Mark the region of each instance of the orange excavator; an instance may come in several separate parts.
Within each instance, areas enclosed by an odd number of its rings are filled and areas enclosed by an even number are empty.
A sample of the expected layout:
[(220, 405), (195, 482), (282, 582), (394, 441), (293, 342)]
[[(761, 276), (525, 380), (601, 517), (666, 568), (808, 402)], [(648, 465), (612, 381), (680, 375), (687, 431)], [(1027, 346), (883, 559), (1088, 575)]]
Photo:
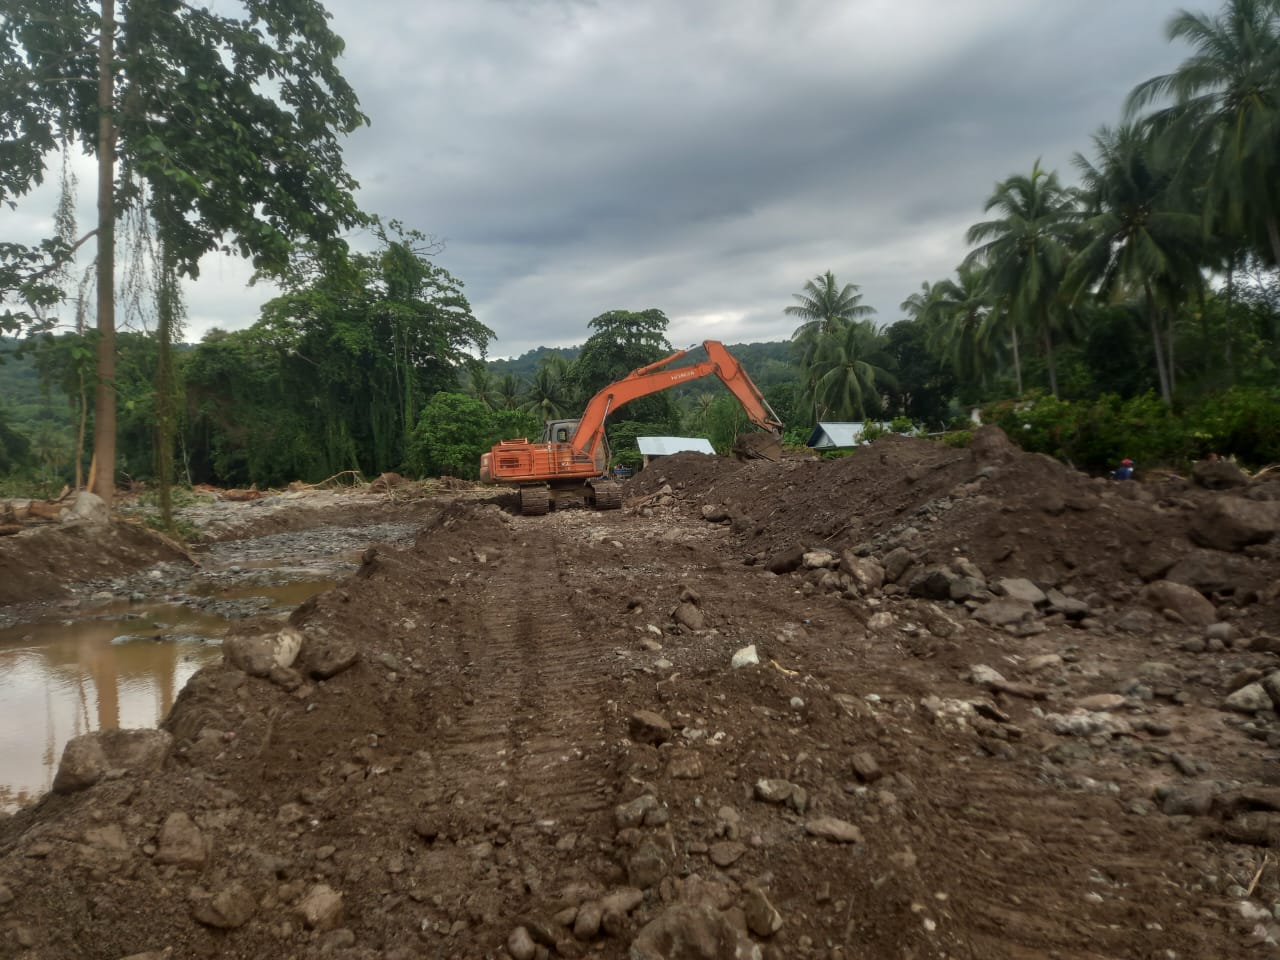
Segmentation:
[(719, 341), (708, 340), (702, 344), (708, 359), (674, 369), (670, 365), (687, 355), (687, 350), (677, 351), (663, 359), (638, 369), (598, 392), (588, 403), (580, 419), (548, 421), (540, 442), (524, 439), (502, 440), (481, 458), (480, 479), (484, 482), (517, 485), (522, 515), (544, 515), (557, 503), (582, 502), (601, 510), (620, 508), (622, 501), (621, 487), (606, 474), (608, 455), (605, 427), (606, 417), (628, 402), (709, 375), (716, 375), (742, 404), (749, 420), (764, 432), (740, 436), (734, 450), (741, 456), (771, 459), (780, 457), (781, 422), (739, 363)]

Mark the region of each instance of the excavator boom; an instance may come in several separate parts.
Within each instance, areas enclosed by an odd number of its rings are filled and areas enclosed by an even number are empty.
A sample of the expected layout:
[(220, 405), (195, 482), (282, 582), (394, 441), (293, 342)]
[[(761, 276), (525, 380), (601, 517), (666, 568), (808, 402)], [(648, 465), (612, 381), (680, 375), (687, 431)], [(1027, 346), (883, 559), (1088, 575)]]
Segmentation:
[(747, 418), (764, 432), (751, 435), (745, 447), (740, 443), (737, 451), (747, 456), (777, 458), (781, 450), (779, 439), (782, 425), (744, 369), (720, 342), (709, 340), (702, 343), (708, 359), (681, 367), (670, 367), (689, 353), (681, 349), (612, 383), (591, 398), (578, 422), (555, 422), (541, 443), (531, 444), (525, 439), (502, 441), (481, 458), (481, 480), (519, 484), (522, 513), (543, 514), (550, 508), (552, 491), (575, 486), (592, 505), (605, 509), (621, 506), (621, 490), (605, 476), (605, 423), (609, 415), (630, 401), (709, 375), (716, 375), (741, 403)]

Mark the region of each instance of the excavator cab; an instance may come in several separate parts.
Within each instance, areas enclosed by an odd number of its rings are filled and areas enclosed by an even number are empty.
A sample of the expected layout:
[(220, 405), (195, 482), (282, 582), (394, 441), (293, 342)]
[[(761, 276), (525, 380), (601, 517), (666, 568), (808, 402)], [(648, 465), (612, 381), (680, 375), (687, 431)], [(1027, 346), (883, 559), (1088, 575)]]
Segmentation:
[(543, 443), (568, 443), (574, 436), (579, 424), (579, 420), (555, 420), (545, 422), (542, 438)]

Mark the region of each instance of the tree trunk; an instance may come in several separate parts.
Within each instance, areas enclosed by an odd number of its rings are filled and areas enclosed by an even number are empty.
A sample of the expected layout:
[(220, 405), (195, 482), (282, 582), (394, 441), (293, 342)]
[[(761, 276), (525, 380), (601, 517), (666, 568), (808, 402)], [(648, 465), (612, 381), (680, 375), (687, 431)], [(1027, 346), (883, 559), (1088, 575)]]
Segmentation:
[(1023, 394), (1023, 383), (1020, 362), (1018, 337), (1016, 325), (1011, 324), (1011, 332), (1012, 350), (1015, 369), (1016, 385), (1018, 397), (1021, 398)]
[(157, 339), (158, 352), (156, 380), (156, 471), (161, 519), (164, 529), (170, 532), (174, 532), (171, 489), (173, 477), (173, 456), (174, 384), (172, 362), (172, 335), (178, 311), (177, 296), (177, 281), (172, 262), (173, 257), (165, 226), (161, 225), (160, 274), (157, 309), (158, 318)]
[(115, 127), (113, 114), (114, 90), (113, 58), (114, 48), (115, 0), (102, 0), (99, 46), (98, 110), (99, 115), (98, 154), (97, 321), (100, 336), (97, 345), (97, 381), (95, 395), (94, 457), (99, 465), (93, 490), (110, 508), (114, 498), (116, 433), (114, 280), (114, 177)]
[(1166, 405), (1171, 405), (1172, 401), (1171, 391), (1165, 365), (1164, 350), (1160, 334), (1158, 312), (1150, 285), (1146, 284), (1144, 289), (1158, 373), (1162, 399)]
[(1056, 366), (1051, 331), (1046, 323), (1044, 334), (1044, 339), (1046, 354), (1047, 367), (1051, 392), (1054, 398), (1057, 399), (1059, 395), (1056, 374)]
[[(1233, 355), (1233, 317), (1235, 252), (1229, 257), (1226, 282), (1226, 308), (1224, 324), (1224, 365), (1227, 375), (1227, 385), (1234, 384)], [(1202, 303), (1203, 301), (1203, 285), (1202, 287)]]
[(79, 420), (75, 450), (75, 483), (77, 491), (84, 488), (83, 479), (83, 461), (87, 423), (87, 395), (84, 370), (82, 365), (77, 373), (79, 389)]
[(1269, 216), (1266, 221), (1266, 227), (1272, 253), (1276, 266), (1280, 269), (1280, 223), (1279, 225), (1275, 216)]

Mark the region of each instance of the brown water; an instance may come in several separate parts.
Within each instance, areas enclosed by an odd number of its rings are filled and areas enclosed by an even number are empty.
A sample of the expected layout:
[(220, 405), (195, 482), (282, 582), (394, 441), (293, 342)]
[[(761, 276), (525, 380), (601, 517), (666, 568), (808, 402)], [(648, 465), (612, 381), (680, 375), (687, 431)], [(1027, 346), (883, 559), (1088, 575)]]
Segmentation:
[[(50, 788), (66, 740), (83, 733), (110, 728), (153, 728), (164, 718), (184, 684), (201, 666), (221, 659), (220, 641), (229, 626), (224, 618), (172, 604), (135, 605), (115, 604), (99, 609), (100, 619), (26, 624), (0, 631), (0, 811), (9, 812), (35, 799)], [(326, 582), (311, 582), (235, 589), (219, 593), (226, 597), (267, 596), (284, 605), (296, 605), (330, 584)]]

